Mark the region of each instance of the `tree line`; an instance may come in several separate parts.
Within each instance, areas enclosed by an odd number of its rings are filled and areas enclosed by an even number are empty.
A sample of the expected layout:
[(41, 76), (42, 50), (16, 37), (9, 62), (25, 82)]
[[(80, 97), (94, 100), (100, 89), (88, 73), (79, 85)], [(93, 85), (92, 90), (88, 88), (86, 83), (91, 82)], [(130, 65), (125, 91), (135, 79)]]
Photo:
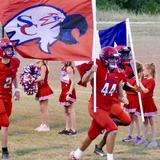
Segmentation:
[(96, 0), (97, 5), (98, 9), (105, 10), (118, 10), (125, 9), (133, 12), (137, 14), (145, 13), (148, 14), (160, 14), (160, 0)]

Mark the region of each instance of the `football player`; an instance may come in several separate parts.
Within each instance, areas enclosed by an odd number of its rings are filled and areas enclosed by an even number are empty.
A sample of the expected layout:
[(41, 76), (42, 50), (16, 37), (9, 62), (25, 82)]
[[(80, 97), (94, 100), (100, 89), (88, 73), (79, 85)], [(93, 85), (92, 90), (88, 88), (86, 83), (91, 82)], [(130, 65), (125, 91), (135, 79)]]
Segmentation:
[(20, 96), (18, 88), (16, 76), (17, 70), (20, 64), (20, 62), (18, 58), (14, 57), (14, 51), (13, 46), (9, 39), (7, 38), (3, 38), (1, 39), (0, 40), (0, 124), (2, 136), (2, 159), (5, 160), (9, 160), (9, 152), (7, 147), (8, 139), (8, 131), (9, 123), (9, 118), (11, 114), (12, 108), (12, 84), (14, 84), (15, 88), (15, 95), (14, 93), (15, 100), (19, 100), (20, 98)]
[(87, 136), (79, 148), (71, 153), (71, 159), (74, 160), (80, 160), (83, 153), (94, 139), (105, 129), (106, 130), (108, 134), (106, 139), (107, 149), (106, 147), (107, 153), (107, 160), (113, 160), (113, 151), (114, 149), (116, 136), (118, 128), (116, 124), (113, 120), (113, 117), (119, 120), (125, 125), (129, 125), (131, 121), (131, 120), (128, 114), (124, 112), (122, 108), (120, 103), (119, 96), (123, 96), (123, 92), (122, 85), (124, 76), (118, 69), (119, 54), (117, 50), (115, 48), (111, 47), (106, 47), (102, 49), (102, 52), (100, 56), (100, 60), (97, 60), (97, 65), (92, 65), (92, 67), (84, 74), (82, 79), (82, 83), (86, 83), (90, 81), (93, 88), (93, 73), (96, 72), (96, 83), (97, 87), (96, 91), (97, 97), (96, 103), (97, 101), (97, 108), (96, 112), (93, 111), (94, 107), (93, 100), (94, 102), (93, 95), (92, 93), (89, 104), (89, 112), (92, 118), (93, 119), (90, 127), (89, 128)]

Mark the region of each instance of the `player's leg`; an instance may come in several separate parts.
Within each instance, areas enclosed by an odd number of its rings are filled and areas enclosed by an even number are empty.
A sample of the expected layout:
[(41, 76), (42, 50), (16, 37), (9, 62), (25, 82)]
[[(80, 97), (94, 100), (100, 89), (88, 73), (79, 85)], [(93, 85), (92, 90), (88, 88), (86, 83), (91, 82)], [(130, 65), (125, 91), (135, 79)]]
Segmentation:
[(109, 113), (101, 109), (97, 109), (96, 113), (94, 112), (92, 112), (90, 113), (97, 123), (108, 132), (107, 139), (106, 137), (106, 141), (107, 149), (106, 147), (107, 155), (107, 160), (113, 160), (113, 152), (115, 144), (116, 133), (117, 133), (118, 128), (117, 126), (111, 118), (109, 114), (107, 114)]
[(102, 129), (99, 125), (95, 120), (92, 120), (92, 122), (88, 131), (88, 134), (84, 140), (81, 144), (76, 150), (71, 152), (71, 160), (77, 160), (81, 159), (82, 156), (84, 151), (88, 148), (92, 141), (99, 135), (102, 130)]
[(0, 107), (1, 109), (5, 107), (5, 113), (1, 114), (0, 116), (1, 116), (0, 118), (2, 121), (3, 122), (1, 126), (2, 126), (1, 129), (1, 137), (2, 153), (2, 160), (9, 160), (10, 158), (8, 149), (7, 144), (8, 146), (8, 135), (9, 119), (10, 114), (11, 116), (12, 104), (11, 99), (7, 100), (7, 98), (5, 102), (1, 100), (0, 101)]
[(1, 138), (2, 152), (2, 160), (9, 160), (10, 158), (8, 148), (7, 146), (8, 142), (8, 127), (2, 127), (1, 130)]
[(128, 113), (124, 112), (123, 107), (122, 109), (119, 103), (116, 103), (112, 105), (111, 114), (119, 120), (121, 121), (121, 124), (122, 122), (124, 126), (126, 126), (130, 125), (131, 121), (131, 119)]
[(94, 153), (98, 155), (103, 157), (104, 155), (105, 157), (105, 154), (103, 150), (104, 145), (105, 147), (106, 141), (106, 140), (108, 133), (106, 130), (105, 132), (102, 139), (99, 144), (96, 144), (95, 147)]

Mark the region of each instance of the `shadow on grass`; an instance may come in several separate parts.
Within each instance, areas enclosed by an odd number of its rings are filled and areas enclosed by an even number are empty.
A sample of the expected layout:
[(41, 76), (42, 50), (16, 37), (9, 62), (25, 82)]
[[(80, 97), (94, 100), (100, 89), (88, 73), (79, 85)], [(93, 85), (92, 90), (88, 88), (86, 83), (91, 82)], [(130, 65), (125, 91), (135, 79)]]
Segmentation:
[(31, 119), (32, 117), (33, 116), (26, 115), (22, 115), (20, 116), (12, 117), (10, 118), (10, 122), (13, 123), (21, 122), (27, 119)]
[(22, 136), (27, 134), (29, 134), (25, 132), (27, 131), (11, 131), (13, 132), (9, 132), (9, 136), (15, 136), (13, 137), (17, 136), (21, 136), (22, 134)]
[[(50, 126), (51, 129), (57, 129), (61, 130), (65, 128), (65, 125), (63, 124), (57, 124), (51, 123)], [(88, 129), (88, 127), (85, 127), (78, 129), (78, 133), (86, 133)]]
[(52, 123), (49, 124), (49, 125), (51, 129), (64, 129), (65, 127), (65, 125), (64, 124), (56, 123), (58, 124)]
[(36, 147), (38, 148), (27, 148), (16, 150), (15, 153), (17, 156), (23, 156), (27, 154), (32, 154), (34, 152), (38, 152), (42, 151), (43, 152), (52, 150), (53, 151), (62, 150), (63, 152), (64, 148), (61, 146), (63, 145), (58, 145), (60, 146), (52, 146), (41, 148)]
[(88, 127), (82, 127), (84, 128), (80, 128), (78, 131), (78, 133), (86, 133), (88, 129)]

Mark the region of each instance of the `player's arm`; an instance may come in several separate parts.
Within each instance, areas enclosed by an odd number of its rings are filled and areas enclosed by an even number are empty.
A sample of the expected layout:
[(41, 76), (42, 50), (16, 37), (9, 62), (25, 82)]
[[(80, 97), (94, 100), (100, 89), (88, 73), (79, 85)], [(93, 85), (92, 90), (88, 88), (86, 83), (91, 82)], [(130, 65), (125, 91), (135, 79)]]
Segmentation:
[(124, 82), (123, 89), (123, 90), (128, 91), (136, 91), (136, 88), (129, 83), (127, 81), (125, 84)]
[(13, 84), (15, 89), (14, 96), (15, 101), (16, 100), (20, 100), (20, 92), (18, 87), (17, 74), (13, 80)]
[(88, 83), (92, 78), (93, 80), (93, 75), (95, 71), (96, 73), (97, 69), (97, 66), (96, 65), (92, 65), (91, 69), (84, 74), (82, 78), (82, 83)]
[(71, 81), (71, 83), (69, 91), (68, 91), (66, 99), (68, 100), (69, 99), (71, 94), (72, 94), (72, 92), (75, 87), (75, 79), (74, 72), (72, 67), (68, 66), (67, 68), (67, 72)]
[(44, 80), (45, 78), (46, 71), (46, 67), (44, 66), (45, 65), (41, 66), (41, 74), (35, 81), (35, 82), (39, 82)]
[(118, 97), (121, 102), (125, 104), (128, 104), (129, 103), (127, 98), (126, 95), (125, 91), (123, 89), (123, 81), (121, 80), (118, 86)]

